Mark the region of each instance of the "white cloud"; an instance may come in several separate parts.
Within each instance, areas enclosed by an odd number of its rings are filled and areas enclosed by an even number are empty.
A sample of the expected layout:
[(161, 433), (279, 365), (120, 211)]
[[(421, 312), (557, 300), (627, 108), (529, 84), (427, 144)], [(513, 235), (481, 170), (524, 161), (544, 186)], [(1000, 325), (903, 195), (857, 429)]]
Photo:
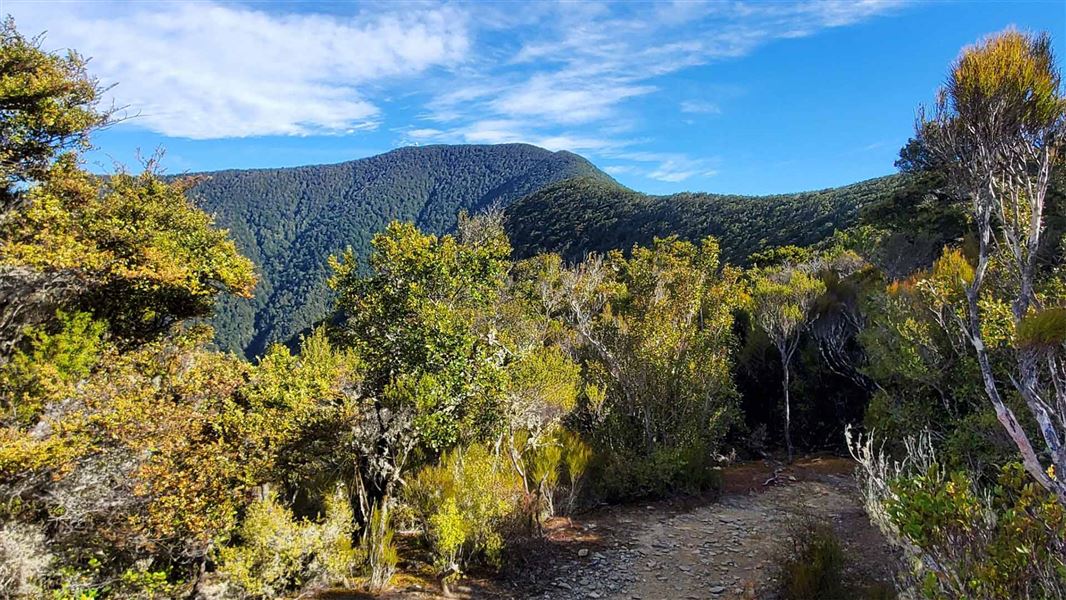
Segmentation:
[(7, 2), (7, 7), (24, 31), (47, 30), (46, 45), (51, 48), (71, 47), (92, 58), (91, 69), (106, 84), (117, 83), (112, 93), (118, 105), (128, 105), (135, 118), (132, 123), (169, 136), (199, 139), (253, 136), (348, 132), (375, 126), (382, 111), (371, 98), (375, 81), (414, 75), (432, 67), (454, 63), (464, 57), (470, 45), (462, 15), (448, 8), (412, 9), (401, 13), (345, 18), (312, 14), (273, 14), (238, 6), (212, 3), (64, 4), (60, 10), (54, 5)]
[(555, 123), (574, 124), (598, 120), (611, 114), (611, 108), (622, 100), (654, 91), (654, 87), (612, 83), (608, 81), (577, 82), (564, 80), (558, 77), (541, 74), (533, 78), (529, 82), (514, 89), (493, 100), (490, 105), (497, 113), (520, 117), (536, 117), (550, 120)]
[(421, 128), (419, 129), (412, 129), (405, 132), (407, 136), (415, 140), (422, 139), (432, 139), (440, 136), (445, 133), (439, 129), (425, 128)]
[[(200, 139), (269, 135), (345, 133), (388, 125), (404, 143), (489, 143), (526, 142), (550, 148), (579, 151), (612, 162), (611, 172), (633, 174), (673, 183), (714, 174), (713, 161), (693, 159), (681, 154), (636, 152), (647, 142), (638, 136), (651, 124), (641, 116), (639, 104), (671, 93), (671, 84), (662, 77), (687, 69), (741, 57), (768, 43), (856, 23), (894, 10), (903, 0), (846, 2), (831, 0), (781, 3), (678, 0), (670, 3), (538, 2), (515, 10), (508, 4), (419, 3), (339, 4), (319, 15), (309, 3), (226, 4), (215, 2), (76, 3), (53, 4), (2, 0), (24, 31), (48, 30), (48, 47), (73, 47), (94, 58), (90, 69), (106, 83), (119, 83), (112, 92), (118, 104), (128, 104), (137, 116), (133, 124), (165, 135)], [(700, 89), (686, 89), (687, 100), (666, 98), (688, 114), (718, 114), (729, 101), (728, 84), (700, 77)]]
[(622, 152), (613, 154), (612, 158), (631, 161), (631, 165), (624, 171), (620, 171), (616, 166), (616, 172), (638, 174), (648, 178), (670, 183), (678, 183), (696, 176), (711, 177), (718, 173), (713, 167), (715, 160), (703, 158), (695, 159), (681, 153), (661, 152), (641, 152)]
[(626, 143), (603, 138), (568, 135), (543, 135), (527, 128), (523, 121), (507, 119), (495, 119), (475, 122), (449, 130), (431, 129), (416, 129), (403, 131), (399, 144), (404, 145), (426, 143), (464, 143), (481, 144), (526, 143), (542, 147), (549, 150), (565, 150), (581, 152), (591, 152), (615, 149), (623, 146)]
[[(668, 4), (614, 3), (595, 2), (539, 4), (537, 16), (529, 16), (522, 27), (505, 31), (517, 40), (519, 48), (504, 61), (495, 53), (490, 60), (477, 60), (483, 52), (472, 52), (471, 73), (445, 81), (442, 90), (429, 105), (430, 120), (449, 123), (453, 132), (464, 132), (460, 139), (522, 141), (532, 142), (547, 136), (560, 143), (581, 142), (594, 157), (627, 160), (617, 155), (621, 149), (640, 146), (631, 134), (640, 129), (636, 100), (668, 93), (670, 88), (658, 79), (685, 69), (743, 56), (775, 40), (811, 35), (823, 29), (851, 24), (893, 10), (902, 1), (866, 2), (723, 3), (685, 0)], [(674, 183), (700, 175), (709, 176), (714, 170), (682, 156), (660, 159), (658, 166), (636, 165), (631, 172)], [(678, 103), (683, 113), (718, 114), (723, 108), (716, 102), (694, 99)], [(705, 82), (701, 93), (713, 94), (717, 102), (737, 94), (722, 93), (722, 83)], [(504, 120), (507, 127), (485, 125)]]

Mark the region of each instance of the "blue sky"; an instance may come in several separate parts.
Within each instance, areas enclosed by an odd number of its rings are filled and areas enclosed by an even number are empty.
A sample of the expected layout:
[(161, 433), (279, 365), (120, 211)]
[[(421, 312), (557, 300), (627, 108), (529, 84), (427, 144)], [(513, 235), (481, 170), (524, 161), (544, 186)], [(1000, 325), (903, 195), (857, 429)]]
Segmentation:
[(97, 135), (90, 167), (107, 171), (115, 161), (136, 166), (136, 155), (164, 147), (167, 172), (330, 163), (358, 158), (413, 144), (526, 142), (580, 153), (630, 187), (655, 194), (686, 190), (754, 194), (796, 191), (840, 185), (890, 173), (898, 150), (911, 133), (916, 105), (930, 101), (961, 47), (1008, 26), (1051, 32), (1059, 57), (1066, 56), (1066, 2), (908, 2), (900, 0), (849, 2), (446, 2), (143, 2), (127, 3), (0, 0), (0, 12), (12, 14), (24, 33), (48, 32), (44, 44), (49, 49), (73, 48), (92, 58), (90, 69), (111, 88), (109, 101), (128, 108), (129, 120)]

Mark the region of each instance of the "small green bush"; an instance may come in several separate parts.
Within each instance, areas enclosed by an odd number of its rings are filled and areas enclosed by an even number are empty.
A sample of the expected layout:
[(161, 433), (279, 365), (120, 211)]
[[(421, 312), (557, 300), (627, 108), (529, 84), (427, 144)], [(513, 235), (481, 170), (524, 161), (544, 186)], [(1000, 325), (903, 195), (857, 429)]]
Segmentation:
[(563, 456), (562, 449), (553, 437), (542, 444), (534, 448), (527, 450), (523, 456), (524, 468), (528, 482), (528, 488), (532, 493), (530, 509), (533, 517), (538, 527), (542, 524), (545, 518), (555, 516), (555, 497), (559, 487)]
[(700, 494), (721, 489), (721, 474), (715, 461), (704, 444), (695, 443), (681, 448), (664, 448), (656, 450), (649, 457), (618, 453), (610, 453), (600, 456), (595, 467), (595, 484), (599, 496), (609, 502), (622, 502), (648, 498), (660, 498), (675, 494)]
[(305, 528), (303, 524), (295, 520), (290, 510), (278, 502), (274, 495), (270, 495), (263, 500), (255, 503), (249, 509), (240, 527), (240, 544), (221, 548), (218, 553), (219, 571), (228, 582), (249, 597), (276, 598), (304, 583), (303, 568), (306, 559)]
[(583, 490), (586, 474), (594, 455), (591, 446), (584, 441), (581, 436), (567, 429), (563, 428), (556, 434), (562, 451), (562, 461), (566, 471), (567, 488), (566, 513), (572, 514), (577, 506)]
[(391, 526), (390, 518), (387, 507), (377, 506), (371, 511), (371, 517), (363, 538), (363, 547), (367, 557), (367, 564), (369, 568), (369, 586), (371, 590), (378, 591), (386, 587), (394, 574), (399, 560), (398, 552), (393, 540), (394, 532)]
[(472, 561), (498, 565), (509, 526), (521, 519), (523, 491), (521, 479), (507, 461), (481, 446), (472, 446), (445, 454), (438, 465), (427, 466), (408, 483), (405, 499), (412, 505), (412, 512), (424, 519), (421, 524), (436, 564), (445, 580), (456, 579)]
[(808, 519), (792, 529), (790, 537), (791, 544), (781, 558), (779, 565), (783, 600), (849, 600), (855, 596), (849, 594), (844, 578), (845, 553), (831, 526)]
[(354, 528), (351, 508), (343, 488), (339, 487), (326, 502), (326, 513), (321, 523), (295, 518), (290, 509), (279, 502), (273, 494), (251, 505), (239, 529), (237, 543), (222, 547), (217, 551), (218, 573), (241, 597), (262, 598), (283, 598), (289, 592), (314, 583), (350, 585), (366, 561), (366, 553), (352, 543)]
[(914, 561), (913, 581), (924, 596), (936, 600), (962, 598), (981, 600), (1008, 598), (1066, 598), (1066, 510), (1053, 496), (1033, 482), (1019, 463), (1003, 466), (996, 486), (989, 490), (980, 489), (964, 471), (950, 472), (935, 464), (924, 473), (900, 478), (891, 483), (892, 494), (885, 503), (886, 512), (901, 536), (927, 560)]

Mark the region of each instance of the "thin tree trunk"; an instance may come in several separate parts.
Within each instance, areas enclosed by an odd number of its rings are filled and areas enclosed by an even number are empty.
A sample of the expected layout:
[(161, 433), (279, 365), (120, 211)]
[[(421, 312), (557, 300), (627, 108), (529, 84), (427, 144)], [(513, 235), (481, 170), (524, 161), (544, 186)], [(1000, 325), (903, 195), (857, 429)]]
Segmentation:
[(790, 410), (789, 381), (790, 381), (788, 364), (784, 360), (783, 356), (783, 385), (785, 413), (785, 434), (788, 462), (791, 463), (793, 459), (793, 448), (790, 429)]

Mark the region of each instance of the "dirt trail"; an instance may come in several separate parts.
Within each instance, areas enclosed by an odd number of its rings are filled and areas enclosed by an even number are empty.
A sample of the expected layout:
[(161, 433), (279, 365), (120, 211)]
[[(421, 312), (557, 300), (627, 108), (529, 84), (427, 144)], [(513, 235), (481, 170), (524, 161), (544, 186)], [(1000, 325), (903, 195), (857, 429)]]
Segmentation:
[[(696, 499), (606, 508), (570, 522), (558, 519), (544, 543), (528, 551), (525, 563), (513, 567), (500, 579), (467, 581), (453, 590), (455, 598), (539, 598), (557, 600), (595, 599), (628, 600), (774, 598), (773, 559), (780, 552), (782, 535), (793, 521), (808, 515), (827, 520), (835, 526), (855, 567), (865, 581), (891, 581), (892, 550), (869, 522), (859, 503), (852, 477), (853, 463), (835, 458), (802, 459), (778, 474), (776, 483), (764, 487), (762, 483), (774, 473), (768, 462), (749, 463), (728, 469), (724, 493), (718, 502)], [(394, 598), (439, 598), (430, 585), (413, 583), (395, 593)]]

